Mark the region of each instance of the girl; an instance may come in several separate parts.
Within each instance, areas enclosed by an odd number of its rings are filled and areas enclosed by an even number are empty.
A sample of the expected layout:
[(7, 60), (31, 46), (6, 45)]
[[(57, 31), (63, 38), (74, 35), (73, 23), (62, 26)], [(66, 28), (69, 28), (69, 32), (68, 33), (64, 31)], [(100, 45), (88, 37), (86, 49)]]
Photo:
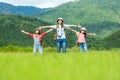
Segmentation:
[(80, 32), (78, 32), (72, 29), (68, 28), (70, 30), (76, 33), (78, 40), (77, 40), (79, 47), (79, 48), (82, 53), (83, 48), (85, 51), (88, 51), (86, 42), (85, 38), (88, 36), (93, 36), (91, 35), (95, 36), (96, 34), (89, 33), (88, 35), (86, 32), (86, 27), (85, 29), (84, 27), (80, 29)]
[(40, 30), (38, 29), (37, 28), (34, 32), (34, 34), (29, 33), (24, 31), (25, 30), (21, 30), (22, 33), (26, 34), (34, 39), (34, 46), (33, 51), (35, 55), (37, 51), (38, 50), (41, 55), (43, 53), (42, 48), (42, 39), (47, 33), (52, 31), (52, 29), (49, 30), (41, 34)]
[(57, 53), (61, 53), (60, 52), (62, 46), (62, 52), (65, 53), (66, 53), (66, 45), (67, 39), (66, 41), (65, 30), (64, 32), (65, 28), (71, 27), (75, 27), (79, 25), (64, 25), (64, 20), (62, 18), (58, 18), (57, 21), (57, 25), (47, 26), (40, 26), (39, 29), (46, 28), (52, 28), (56, 29), (56, 33), (57, 33), (56, 37), (57, 37), (56, 41)]

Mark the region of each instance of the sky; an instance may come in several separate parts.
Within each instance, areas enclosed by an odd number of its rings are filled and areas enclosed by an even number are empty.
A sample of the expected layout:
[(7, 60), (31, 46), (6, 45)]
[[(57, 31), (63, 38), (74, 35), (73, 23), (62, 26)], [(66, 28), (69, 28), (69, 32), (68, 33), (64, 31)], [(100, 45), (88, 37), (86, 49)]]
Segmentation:
[(0, 2), (10, 3), (11, 4), (17, 6), (21, 6), (19, 5), (24, 6), (33, 6), (41, 8), (45, 8), (54, 7), (60, 5), (60, 4), (72, 1), (77, 1), (75, 0), (0, 0)]

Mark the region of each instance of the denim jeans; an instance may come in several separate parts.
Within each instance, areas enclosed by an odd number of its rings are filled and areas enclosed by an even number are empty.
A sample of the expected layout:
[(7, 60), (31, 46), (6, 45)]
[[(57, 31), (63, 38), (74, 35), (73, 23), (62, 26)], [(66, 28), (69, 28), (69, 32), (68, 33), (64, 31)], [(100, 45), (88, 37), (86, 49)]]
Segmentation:
[(56, 42), (57, 49), (57, 53), (60, 53), (62, 47), (62, 52), (65, 53), (66, 53), (66, 41), (67, 43), (66, 39), (57, 39)]
[(82, 53), (83, 48), (86, 52), (87, 50), (88, 52), (87, 45), (86, 43), (79, 43), (79, 48)]
[(35, 55), (37, 51), (38, 50), (40, 54), (44, 53), (42, 51), (42, 46), (38, 44), (34, 44), (34, 48), (33, 51)]

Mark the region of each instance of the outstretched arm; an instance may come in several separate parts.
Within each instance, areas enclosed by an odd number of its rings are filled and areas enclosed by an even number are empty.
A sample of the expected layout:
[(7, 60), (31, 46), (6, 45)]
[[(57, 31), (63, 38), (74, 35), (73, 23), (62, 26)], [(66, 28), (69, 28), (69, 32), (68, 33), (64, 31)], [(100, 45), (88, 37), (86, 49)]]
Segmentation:
[(96, 36), (96, 34), (94, 33), (88, 33), (87, 36)]
[(70, 28), (67, 28), (67, 29), (72, 31), (76, 33), (77, 31), (74, 30)]
[(74, 27), (81, 28), (83, 26), (77, 25), (65, 25), (66, 28)]
[(54, 29), (49, 29), (49, 30), (45, 32), (48, 33), (52, 31)]
[(31, 34), (28, 32), (26, 32), (23, 30), (20, 31), (25, 34)]

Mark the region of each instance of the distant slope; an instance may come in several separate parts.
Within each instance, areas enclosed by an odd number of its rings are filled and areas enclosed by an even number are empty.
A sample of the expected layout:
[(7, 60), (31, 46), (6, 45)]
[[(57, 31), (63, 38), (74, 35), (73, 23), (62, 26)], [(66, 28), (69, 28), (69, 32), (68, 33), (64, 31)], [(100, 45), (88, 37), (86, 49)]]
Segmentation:
[(13, 15), (0, 15), (0, 47), (3, 46), (11, 45), (22, 46), (32, 46), (33, 44), (33, 39), (22, 33), (19, 31), (22, 29), (27, 31), (33, 33), (35, 29), (36, 28), (40, 25), (50, 25), (50, 23), (47, 23), (40, 20), (38, 20), (34, 18), (25, 17)]
[(47, 10), (43, 8), (43, 9), (38, 8), (31, 6), (14, 6), (10, 4), (6, 3), (0, 2), (0, 14), (13, 14), (26, 15), (31, 15), (39, 13), (45, 11), (43, 10)]
[(49, 10), (45, 12), (43, 12), (37, 15), (37, 19), (39, 17), (41, 19), (48, 22), (54, 22), (56, 25), (56, 19), (59, 17), (63, 17), (63, 18), (65, 21), (65, 23), (70, 24), (79, 24), (86, 27), (87, 28), (89, 32), (94, 32), (98, 34), (102, 38), (106, 37), (111, 34), (115, 32), (120, 29), (120, 0), (81, 0), (79, 1), (75, 1), (63, 4), (53, 9)]
[[(37, 20), (36, 18), (24, 17), (23, 17), (19, 15), (0, 15), (0, 47), (5, 46), (11, 45), (20, 46), (33, 46), (33, 39), (22, 33), (19, 31), (22, 29), (31, 33), (33, 33), (35, 28), (36, 28), (40, 25), (51, 25), (51, 23), (48, 23), (41, 20)], [(96, 37), (98, 36), (92, 37), (88, 37), (87, 40), (88, 48), (95, 49), (100, 49), (98, 50), (111, 48), (118, 47), (116, 48), (120, 47), (119, 42), (120, 44), (120, 36), (119, 38), (120, 34), (120, 31), (117, 32), (106, 38), (103, 40)], [(77, 39), (75, 35), (76, 34), (68, 30), (66, 30), (67, 36), (67, 48), (70, 47), (71, 47), (75, 46), (76, 40)], [(53, 36), (55, 32), (55, 29), (54, 31), (48, 34), (43, 38), (44, 42), (44, 47), (47, 46), (55, 47), (55, 41), (53, 41)], [(47, 30), (45, 29), (40, 30), (43, 32)], [(112, 47), (109, 47), (110, 46)]]
[(107, 46), (109, 46), (111, 48), (120, 48), (120, 30), (111, 35), (105, 38), (104, 40)]

